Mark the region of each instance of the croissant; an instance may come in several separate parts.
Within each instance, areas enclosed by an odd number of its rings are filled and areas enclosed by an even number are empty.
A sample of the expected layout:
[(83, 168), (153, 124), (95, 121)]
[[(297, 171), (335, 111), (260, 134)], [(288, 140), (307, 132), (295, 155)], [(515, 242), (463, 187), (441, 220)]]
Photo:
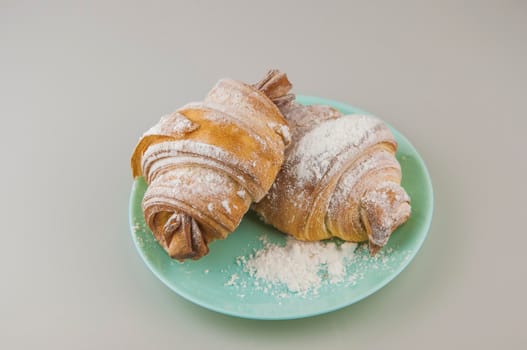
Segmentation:
[(395, 157), (397, 143), (387, 126), (377, 118), (364, 115), (343, 115), (334, 108), (319, 105), (305, 106), (293, 102), (281, 106), (281, 111), (290, 124), (292, 142), (286, 151), (284, 164), (267, 196), (260, 202), (254, 205), (254, 209), (266, 222), (271, 224), (279, 230), (300, 240), (313, 241), (337, 237), (343, 240), (355, 242), (369, 241), (369, 248), (372, 256), (386, 244), (392, 232), (407, 220), (410, 214), (410, 198), (401, 185), (401, 168)]
[(219, 80), (202, 102), (188, 104), (169, 115), (162, 117), (159, 122), (142, 136), (131, 157), (132, 172), (134, 177), (143, 176), (148, 184), (142, 203), (145, 220), (156, 239), (171, 257), (179, 260), (200, 258), (209, 252), (208, 243), (216, 239), (222, 239), (235, 230), (251, 203), (262, 199), (270, 188), (283, 162), (285, 146), (289, 143), (288, 126), (276, 104), (286, 103), (295, 97), (287, 93), (292, 87), (286, 75), (273, 69), (259, 83), (252, 85), (229, 79)]

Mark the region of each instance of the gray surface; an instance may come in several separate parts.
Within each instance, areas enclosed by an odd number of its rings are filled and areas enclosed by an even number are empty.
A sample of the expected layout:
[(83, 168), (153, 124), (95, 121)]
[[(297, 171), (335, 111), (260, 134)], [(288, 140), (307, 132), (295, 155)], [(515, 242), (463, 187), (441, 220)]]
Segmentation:
[[(377, 348), (401, 349), (414, 348), (443, 349), (449, 346), (485, 349), (523, 348), (527, 345), (526, 264), (526, 157), (525, 152), (527, 73), (527, 7), (524, 1), (408, 3), (343, 2), (335, 6), (326, 1), (283, 6), (271, 1), (233, 4), (224, 2), (141, 6), (108, 3), (95, 5), (39, 4), (4, 0), (0, 4), (0, 51), (1, 181), (4, 186), (0, 210), (3, 226), (0, 260), (0, 349), (38, 347), (54, 349), (117, 348), (140, 349), (155, 345), (166, 348), (264, 349), (300, 347), (304, 349)], [(254, 82), (271, 66), (287, 71), (298, 93), (317, 95), (353, 104), (387, 119), (412, 141), (429, 166), (436, 194), (436, 209), (429, 237), (413, 263), (390, 285), (358, 304), (325, 316), (288, 322), (258, 322), (231, 318), (199, 308), (172, 293), (148, 271), (133, 247), (127, 223), (127, 204), (131, 182), (128, 159), (138, 136), (161, 116), (186, 102), (200, 99), (217, 79), (226, 76)]]

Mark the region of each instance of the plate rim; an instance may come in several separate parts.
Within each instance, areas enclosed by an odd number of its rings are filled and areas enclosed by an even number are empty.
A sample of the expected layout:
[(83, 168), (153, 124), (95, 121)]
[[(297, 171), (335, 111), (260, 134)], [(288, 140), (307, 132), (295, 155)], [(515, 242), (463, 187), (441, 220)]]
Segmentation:
[[(144, 262), (152, 273), (166, 286), (171, 290), (183, 298), (206, 309), (227, 315), (244, 319), (263, 320), (284, 320), (297, 319), (311, 317), (332, 312), (347, 307), (360, 301), (377, 292), (388, 284), (400, 274), (410, 264), (421, 249), (429, 233), (433, 217), (434, 207), (434, 193), (431, 177), (425, 162), (418, 151), (405, 135), (383, 120), (398, 137), (411, 147), (422, 170), (426, 181), (428, 194), (426, 198), (428, 210), (424, 214), (423, 219), (423, 223), (420, 230), (423, 231), (413, 249), (405, 260), (390, 274), (373, 287), (362, 293), (358, 293), (354, 298), (346, 299), (330, 307), (316, 311), (302, 312), (292, 315), (257, 315), (223, 308), (200, 299), (180, 288), (156, 269), (146, 256), (139, 241), (135, 233), (134, 210), (136, 191), (138, 184), (138, 178), (134, 178), (129, 199), (129, 203), (128, 212), (130, 232), (136, 249)], [(296, 100), (300, 103), (308, 105), (313, 104), (324, 104), (342, 110), (351, 110), (355, 112), (346, 114), (362, 114), (373, 115), (364, 110), (345, 103), (321, 97), (306, 95), (296, 95)]]

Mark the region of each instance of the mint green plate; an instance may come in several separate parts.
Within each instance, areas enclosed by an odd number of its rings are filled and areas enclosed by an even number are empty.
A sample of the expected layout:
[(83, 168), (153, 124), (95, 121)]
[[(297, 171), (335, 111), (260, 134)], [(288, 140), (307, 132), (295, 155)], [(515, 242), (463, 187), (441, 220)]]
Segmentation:
[[(158, 245), (144, 221), (140, 204), (147, 186), (143, 178), (136, 178), (131, 192), (129, 213), (132, 236), (138, 251), (148, 267), (164, 284), (181, 296), (205, 308), (233, 316), (254, 319), (291, 319), (312, 316), (336, 310), (354, 303), (372, 294), (387, 284), (405, 268), (416, 254), (425, 240), (431, 221), (433, 209), (433, 193), (430, 177), (423, 161), (416, 150), (403, 135), (391, 128), (399, 145), (397, 156), (402, 168), (403, 178), (402, 184), (412, 199), (412, 213), (410, 219), (393, 234), (387, 246), (374, 258), (370, 257), (364, 244), (358, 247), (354, 259), (347, 269), (349, 277), (338, 284), (324, 283), (317, 293), (302, 295), (287, 292), (286, 288), (278, 286), (270, 288), (250, 276), (239, 262), (239, 256), (248, 257), (254, 250), (262, 247), (261, 236), (265, 234), (270, 241), (276, 243), (285, 243), (284, 235), (262, 222), (251, 211), (246, 215), (238, 229), (222, 241), (215, 241), (210, 244), (210, 254), (197, 261), (187, 261), (183, 263), (170, 259), (163, 249)], [(297, 100), (304, 104), (324, 104), (332, 106), (346, 114), (367, 113), (356, 108), (337, 102), (316, 97), (298, 96)]]

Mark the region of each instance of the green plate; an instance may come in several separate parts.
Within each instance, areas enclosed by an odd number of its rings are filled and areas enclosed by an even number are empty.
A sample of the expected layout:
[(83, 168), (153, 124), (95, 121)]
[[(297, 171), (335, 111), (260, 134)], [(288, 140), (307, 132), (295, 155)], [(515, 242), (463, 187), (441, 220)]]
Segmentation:
[[(427, 236), (433, 212), (433, 192), (430, 177), (423, 161), (416, 150), (404, 136), (391, 127), (399, 146), (397, 156), (402, 168), (403, 178), (402, 184), (412, 199), (412, 213), (410, 219), (392, 235), (386, 247), (373, 258), (369, 256), (365, 245), (358, 246), (355, 258), (346, 271), (350, 277), (338, 284), (323, 284), (317, 293), (302, 295), (290, 293), (283, 287), (267, 288), (245, 271), (239, 261), (240, 256), (249, 256), (254, 250), (262, 247), (261, 236), (265, 234), (271, 242), (285, 243), (284, 235), (259, 220), (251, 211), (245, 216), (237, 230), (222, 241), (215, 241), (210, 244), (210, 254), (197, 261), (179, 262), (171, 259), (157, 243), (145, 223), (141, 208), (141, 202), (147, 186), (143, 178), (137, 178), (133, 185), (130, 199), (129, 214), (132, 237), (141, 257), (152, 272), (165, 284), (182, 297), (211, 310), (234, 316), (255, 319), (291, 319), (312, 316), (336, 310), (354, 303), (372, 294), (387, 284), (405, 268), (416, 254)], [(332, 106), (346, 114), (367, 113), (356, 108), (337, 102), (316, 97), (298, 96), (297, 100), (304, 104), (324, 104)]]

